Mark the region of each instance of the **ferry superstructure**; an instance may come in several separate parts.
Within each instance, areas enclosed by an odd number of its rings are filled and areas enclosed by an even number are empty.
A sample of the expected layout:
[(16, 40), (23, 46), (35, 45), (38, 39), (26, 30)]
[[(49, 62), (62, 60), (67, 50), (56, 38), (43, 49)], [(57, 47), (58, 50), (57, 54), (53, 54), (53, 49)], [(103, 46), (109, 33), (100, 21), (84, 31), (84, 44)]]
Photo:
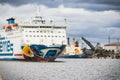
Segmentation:
[[(41, 16), (36, 16), (32, 22), (24, 23), (23, 22), (20, 26), (22, 29), (24, 36), (23, 34), (24, 38), (24, 42), (28, 44), (36, 44), (51, 45), (56, 45), (67, 44), (66, 37), (66, 24), (61, 25), (59, 24), (55, 24), (51, 22), (50, 23), (46, 23), (44, 19), (43, 21)], [(34, 38), (34, 42), (33, 40)]]
[(36, 16), (31, 22), (23, 23), (15, 23), (15, 19), (13, 18), (11, 18), (7, 19), (8, 23), (7, 25), (3, 26), (3, 27), (0, 31), (0, 59), (20, 59), (35, 60), (39, 60), (39, 61), (43, 60), (50, 61), (54, 61), (58, 55), (62, 53), (62, 52), (66, 46), (67, 42), (66, 37), (66, 24), (56, 24), (52, 22), (48, 23), (47, 24), (45, 20), (43, 20), (41, 16)]

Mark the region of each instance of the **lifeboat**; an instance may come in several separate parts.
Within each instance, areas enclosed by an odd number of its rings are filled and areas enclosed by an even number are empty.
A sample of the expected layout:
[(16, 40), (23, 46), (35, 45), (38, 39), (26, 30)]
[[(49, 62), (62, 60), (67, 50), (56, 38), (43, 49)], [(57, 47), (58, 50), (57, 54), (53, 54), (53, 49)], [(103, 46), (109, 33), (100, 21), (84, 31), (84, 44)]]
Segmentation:
[(4, 29), (8, 28), (6, 29), (12, 29), (12, 27), (18, 27), (18, 24), (16, 23), (12, 24), (9, 24), (2, 27)]

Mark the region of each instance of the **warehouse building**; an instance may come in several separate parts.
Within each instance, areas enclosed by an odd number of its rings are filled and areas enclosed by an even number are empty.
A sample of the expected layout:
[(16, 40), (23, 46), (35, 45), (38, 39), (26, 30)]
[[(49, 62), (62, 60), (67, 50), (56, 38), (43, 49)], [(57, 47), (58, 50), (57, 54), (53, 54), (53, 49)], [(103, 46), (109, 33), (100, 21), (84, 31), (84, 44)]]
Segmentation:
[(111, 42), (113, 43), (106, 44), (104, 45), (104, 49), (109, 50), (114, 50), (115, 53), (120, 53), (120, 42)]

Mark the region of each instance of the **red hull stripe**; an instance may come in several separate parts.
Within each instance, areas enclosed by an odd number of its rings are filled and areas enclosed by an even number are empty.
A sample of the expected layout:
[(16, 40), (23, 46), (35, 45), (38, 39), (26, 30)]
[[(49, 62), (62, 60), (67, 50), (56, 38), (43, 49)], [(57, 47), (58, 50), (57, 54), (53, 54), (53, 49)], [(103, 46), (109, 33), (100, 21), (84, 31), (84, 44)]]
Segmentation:
[(14, 54), (14, 56), (24, 56), (21, 54)]

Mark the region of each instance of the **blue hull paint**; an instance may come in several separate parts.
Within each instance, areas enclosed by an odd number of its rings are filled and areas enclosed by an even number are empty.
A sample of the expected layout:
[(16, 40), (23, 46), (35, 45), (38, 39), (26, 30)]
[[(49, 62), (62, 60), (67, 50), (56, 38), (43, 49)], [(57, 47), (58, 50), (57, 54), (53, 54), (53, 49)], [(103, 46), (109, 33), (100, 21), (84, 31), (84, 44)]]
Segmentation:
[(13, 56), (13, 53), (9, 53), (5, 54), (3, 53), (1, 54), (0, 55), (1, 56)]
[[(39, 57), (47, 59), (47, 61), (53, 61), (60, 55), (58, 54), (62, 54), (60, 53), (65, 49), (66, 45), (56, 46), (55, 45), (48, 47), (44, 45), (32, 45), (34, 44), (30, 45), (31, 50), (33, 47), (35, 51), (33, 52), (37, 53), (37, 56), (39, 56), (38, 59)], [(8, 53), (3, 54), (5, 53), (0, 53), (0, 56), (4, 56), (2, 57), (6, 56), (4, 57), (10, 56), (14, 56), (13, 58), (4, 58), (0, 59), (1, 60), (22, 60), (19, 58), (15, 58), (15, 56), (12, 54), (14, 53), (10, 53), (6, 54)], [(43, 49), (48, 49), (47, 53), (42, 52), (42, 50), (45, 50)], [(29, 59), (34, 60), (34, 55), (33, 57), (29, 57)], [(21, 50), (22, 50), (24, 46), (21, 46)], [(51, 58), (51, 56), (54, 56), (54, 58)], [(56, 51), (59, 50), (58, 52)], [(17, 57), (18, 57), (18, 56), (17, 55)]]
[(15, 58), (2, 58), (4, 59), (0, 59), (1, 60), (21, 60), (23, 59)]
[[(48, 61), (54, 61), (61, 53), (64, 49), (65, 49), (66, 45), (62, 45), (58, 47), (59, 46), (54, 46), (54, 45), (49, 47), (42, 45), (30, 45), (30, 48), (35, 50), (33, 52), (38, 54), (34, 54), (41, 57), (42, 58), (48, 59)], [(45, 53), (41, 51), (46, 49), (47, 49), (49, 50)], [(60, 51), (57, 51), (58, 50)], [(44, 56), (43, 57), (43, 55), (44, 55)], [(52, 58), (53, 57), (55, 58)]]

